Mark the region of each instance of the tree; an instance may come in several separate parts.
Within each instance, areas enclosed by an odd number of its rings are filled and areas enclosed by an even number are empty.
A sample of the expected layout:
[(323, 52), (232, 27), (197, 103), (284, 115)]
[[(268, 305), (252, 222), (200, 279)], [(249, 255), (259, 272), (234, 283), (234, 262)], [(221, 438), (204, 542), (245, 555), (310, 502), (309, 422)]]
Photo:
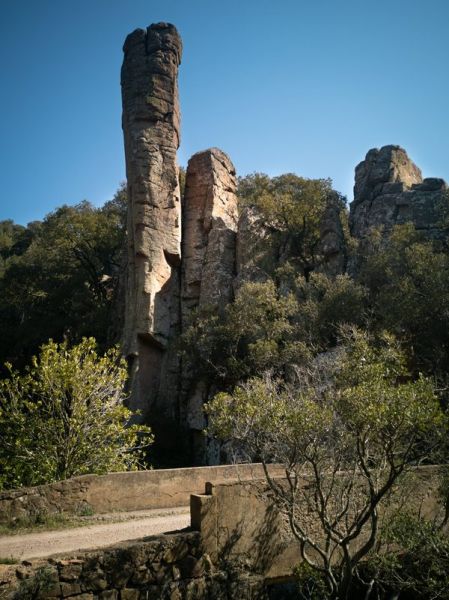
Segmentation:
[(266, 254), (271, 256), (274, 267), (288, 260), (294, 266), (297, 273), (307, 277), (321, 262), (321, 225), (326, 210), (330, 204), (337, 206), (341, 221), (346, 221), (346, 208), (345, 199), (333, 189), (331, 179), (308, 179), (289, 173), (272, 178), (262, 173), (255, 173), (239, 179), (238, 186), (238, 194), (241, 206), (252, 206), (261, 217), (261, 223), (270, 233), (269, 239), (263, 242), (268, 246)]
[[(307, 369), (298, 369), (295, 384), (287, 384), (268, 376), (255, 378), (235, 389), (233, 393), (219, 393), (207, 406), (211, 432), (232, 444), (240, 457), (256, 458), (263, 463), (268, 484), (278, 508), (285, 514), (293, 534), (300, 544), (302, 561), (323, 580), (330, 598), (346, 600), (359, 564), (373, 548), (378, 537), (379, 509), (385, 505), (401, 481), (401, 476), (428, 456), (432, 436), (438, 441), (438, 432), (446, 420), (435, 395), (431, 380), (421, 377), (412, 381), (406, 367), (406, 358), (396, 342), (389, 335), (374, 343), (364, 332), (352, 329), (344, 333), (340, 349), (312, 361)], [(266, 464), (275, 461), (285, 464), (286, 481), (281, 482), (270, 477)]]
[(448, 600), (449, 596), (449, 539), (441, 521), (403, 511), (395, 516), (387, 525), (382, 533), (380, 543), (380, 552), (372, 555), (361, 568), (365, 580), (371, 581), (374, 588), (380, 597), (408, 597), (425, 600), (433, 599)]
[(59, 345), (51, 341), (42, 346), (39, 356), (33, 358), (31, 365), (22, 376), (9, 366), (10, 376), (0, 381), (0, 460), (1, 484), (7, 487), (45, 483), (87, 473), (101, 473), (138, 468), (140, 452), (153, 441), (148, 427), (129, 424), (132, 414), (124, 405), (124, 384), (127, 376), (125, 364), (117, 348), (108, 351), (102, 356), (97, 353), (95, 339), (86, 338), (70, 349), (66, 341)]
[(40, 345), (50, 338), (60, 341), (65, 337), (76, 343), (84, 336), (94, 336), (103, 349), (115, 342), (110, 335), (124, 245), (124, 225), (126, 210), (126, 192), (122, 186), (113, 199), (100, 208), (96, 208), (86, 201), (72, 207), (63, 206), (51, 213), (40, 223), (31, 223), (25, 229), (4, 221), (0, 230), (0, 253), (3, 258), (3, 268), (0, 262), (0, 324), (2, 331), (0, 342), (0, 364), (9, 361), (20, 367), (24, 365), (38, 349)]
[(447, 374), (449, 354), (449, 253), (439, 250), (438, 244), (422, 238), (411, 223), (394, 228), (386, 242), (374, 233), (371, 242), (372, 250), (362, 265), (358, 280), (368, 291), (368, 301), (372, 316), (372, 327), (378, 330), (386, 329), (405, 342), (412, 349), (416, 369), (440, 375)]
[(214, 382), (215, 388), (225, 389), (257, 373), (269, 368), (281, 373), (287, 363), (294, 362), (301, 358), (304, 349), (298, 338), (293, 319), (297, 309), (297, 302), (293, 293), (280, 294), (272, 280), (263, 283), (247, 282), (238, 290), (235, 301), (227, 306), (223, 316), (217, 315), (216, 310), (209, 311), (206, 306), (203, 311), (196, 314), (182, 338), (185, 355), (194, 370), (195, 377)]
[(216, 310), (209, 311), (206, 307), (195, 315), (182, 337), (184, 353), (196, 378), (214, 383), (215, 389), (228, 389), (242, 381), (269, 370), (277, 376), (281, 376), (309, 357), (311, 352), (325, 349), (336, 340), (339, 326), (346, 324), (364, 325), (365, 319), (366, 290), (346, 275), (331, 278), (321, 273), (312, 273), (307, 281), (303, 276), (294, 276), (289, 284), (290, 291), (281, 293), (272, 279), (262, 282), (246, 282), (238, 290), (234, 302), (226, 307), (223, 315), (218, 315)]

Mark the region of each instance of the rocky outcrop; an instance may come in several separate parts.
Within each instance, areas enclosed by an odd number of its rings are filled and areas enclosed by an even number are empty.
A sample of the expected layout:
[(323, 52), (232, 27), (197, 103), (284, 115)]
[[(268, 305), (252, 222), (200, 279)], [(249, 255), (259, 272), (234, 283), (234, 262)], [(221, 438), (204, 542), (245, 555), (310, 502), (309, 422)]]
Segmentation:
[[(193, 155), (188, 164), (183, 209), (182, 270), (181, 300), (183, 328), (187, 327), (195, 309), (207, 309), (221, 313), (233, 297), (233, 284), (235, 273), (236, 251), (237, 205), (235, 167), (227, 155), (216, 147)], [(182, 376), (182, 420), (190, 430), (193, 437), (192, 445), (196, 463), (215, 463), (214, 459), (203, 454), (208, 452), (202, 431), (206, 425), (203, 408), (204, 403), (208, 398), (209, 391), (203, 382), (193, 382), (188, 367), (184, 366)]]
[(262, 282), (267, 280), (268, 276), (266, 271), (263, 267), (266, 261), (267, 255), (271, 253), (270, 232), (259, 211), (254, 206), (246, 206), (241, 212), (238, 224), (236, 261), (236, 277), (234, 283), (235, 292), (245, 281)]
[(186, 176), (186, 185), (183, 206), (182, 279), (182, 305), (183, 315), (187, 320), (191, 310), (197, 307), (208, 306), (213, 307), (220, 311), (231, 301), (233, 293), (232, 286), (235, 270), (236, 237), (237, 223), (237, 202), (235, 168), (227, 155), (216, 147), (194, 155), (189, 161)]
[[(238, 218), (235, 170), (228, 156), (216, 148), (197, 153), (189, 160), (182, 209), (176, 153), (180, 138), (180, 120), (177, 80), (182, 48), (180, 37), (172, 25), (159, 23), (129, 35), (125, 43), (122, 72), (123, 122), (128, 188), (127, 271), (123, 349), (129, 363), (130, 379), (130, 409), (142, 411), (142, 419), (151, 422), (158, 445), (179, 453), (172, 461), (179, 466), (184, 460), (198, 464), (216, 462), (202, 432), (206, 424), (202, 406), (213, 391), (203, 381), (194, 381), (187, 364), (182, 364), (177, 343), (195, 311), (207, 308), (217, 314), (222, 313), (244, 281), (264, 281), (273, 274), (288, 290), (292, 272), (309, 276), (312, 271), (320, 271), (332, 276), (349, 271), (356, 274), (358, 257), (347, 267), (347, 214), (341, 198), (336, 192), (329, 195), (318, 233), (314, 228), (313, 253), (298, 263), (298, 242), (280, 222), (267, 222), (254, 206), (244, 208)], [(412, 221), (417, 229), (433, 238), (441, 235), (441, 204), (449, 187), (440, 179), (423, 179), (420, 171), (399, 145), (370, 150), (356, 169), (354, 196), (349, 218), (350, 232), (358, 244), (359, 257), (369, 251), (369, 233), (379, 227), (386, 236), (394, 225)], [(291, 269), (280, 269), (289, 262)]]
[(146, 417), (151, 410), (151, 420), (164, 422), (173, 418), (175, 411), (172, 373), (177, 370), (176, 362), (167, 350), (179, 326), (179, 278), (181, 231), (181, 210), (176, 153), (180, 138), (180, 121), (177, 80), (182, 48), (181, 40), (174, 26), (164, 23), (150, 25), (147, 30), (139, 29), (130, 34), (125, 41), (121, 79), (123, 106), (123, 121), (129, 206), (128, 213), (128, 253), (127, 286), (123, 348), (130, 365), (131, 381), (130, 405), (132, 409), (140, 409)]
[(344, 217), (340, 199), (335, 194), (335, 198), (330, 198), (321, 220), (320, 227), (320, 242), (319, 247), (320, 263), (317, 269), (332, 277), (334, 277), (345, 272), (346, 267), (347, 255), (346, 243), (342, 220)]
[(410, 222), (414, 223), (415, 227), (430, 237), (438, 237), (441, 232), (441, 205), (443, 194), (449, 188), (443, 179), (431, 178), (423, 179), (420, 170), (410, 159), (402, 147), (389, 145), (378, 149), (371, 149), (364, 160), (355, 169), (354, 200), (351, 205), (350, 216), (350, 228), (352, 236), (363, 241), (373, 228), (381, 228), (386, 235), (394, 225)]

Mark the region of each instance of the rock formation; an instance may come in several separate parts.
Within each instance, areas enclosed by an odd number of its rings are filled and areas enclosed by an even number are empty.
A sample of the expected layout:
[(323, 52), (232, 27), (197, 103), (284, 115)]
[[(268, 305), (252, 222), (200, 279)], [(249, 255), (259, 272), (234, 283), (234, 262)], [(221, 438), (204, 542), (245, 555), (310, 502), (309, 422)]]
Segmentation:
[(330, 198), (328, 205), (325, 210), (320, 224), (320, 246), (319, 251), (321, 255), (321, 262), (317, 269), (332, 277), (336, 276), (345, 272), (347, 256), (346, 242), (342, 222), (343, 210), (338, 197), (334, 198)]
[(235, 169), (227, 154), (216, 148), (195, 154), (189, 161), (186, 176), (186, 185), (183, 206), (182, 277), (182, 307), (184, 317), (188, 319), (188, 314), (193, 308), (210, 305), (221, 311), (232, 298), (232, 285), (235, 273), (236, 234), (237, 228), (237, 202)]
[(398, 146), (389, 145), (378, 149), (371, 149), (364, 160), (355, 169), (354, 200), (351, 205), (350, 216), (350, 234), (362, 241), (373, 228), (382, 228), (386, 234), (394, 225), (412, 221), (415, 227), (430, 237), (439, 236), (440, 230), (442, 192), (448, 189), (444, 180), (435, 178), (422, 179), (421, 171), (409, 158), (404, 150)]
[[(180, 137), (180, 124), (177, 77), (181, 56), (181, 40), (175, 28), (165, 22), (132, 32), (125, 41), (122, 74), (123, 122), (128, 190), (128, 234), (127, 285), (123, 347), (130, 369), (130, 408), (141, 411), (143, 419), (149, 420), (161, 445), (166, 449), (179, 444), (179, 429), (185, 439), (189, 437), (188, 429), (201, 430), (204, 424), (201, 382), (193, 385), (181, 363), (174, 343), (180, 336), (182, 323), (196, 307), (210, 306), (219, 311), (232, 299), (235, 270), (237, 207), (235, 170), (229, 158), (216, 148), (195, 154), (189, 162), (186, 178), (186, 190), (182, 215), (176, 154)], [(181, 235), (183, 260), (181, 265)]]
[[(122, 73), (123, 121), (128, 189), (128, 223), (127, 274), (123, 347), (130, 369), (130, 408), (142, 411), (142, 419), (149, 420), (161, 448), (182, 451), (182, 442), (190, 444), (190, 456), (186, 451), (185, 462), (215, 463), (214, 448), (202, 434), (205, 424), (203, 405), (213, 391), (203, 381), (194, 381), (186, 361), (182, 364), (176, 343), (197, 308), (222, 313), (244, 281), (264, 281), (295, 254), (291, 244), (280, 250), (275, 244), (281, 232), (277, 223), (267, 223), (254, 206), (245, 208), (238, 219), (235, 170), (228, 156), (216, 148), (197, 153), (189, 160), (182, 210), (176, 154), (180, 138), (180, 121), (177, 80), (182, 44), (176, 29), (172, 25), (161, 23), (132, 32), (125, 41)], [(422, 179), (421, 173), (399, 145), (370, 150), (356, 169), (354, 196), (349, 216), (350, 230), (363, 252), (369, 249), (369, 232), (380, 227), (386, 235), (394, 225), (412, 221), (417, 229), (432, 237), (440, 236), (441, 203), (449, 187), (440, 179)], [(346, 217), (341, 197), (331, 195), (320, 225), (320, 238), (317, 242), (316, 260), (310, 268), (334, 276), (346, 271)], [(356, 271), (358, 265), (352, 264), (349, 270)], [(183, 461), (173, 458), (178, 465)]]
[(177, 73), (181, 58), (182, 44), (176, 29), (170, 24), (158, 23), (145, 30), (139, 29), (128, 35), (124, 45), (124, 58), (121, 76), (123, 107), (123, 122), (128, 190), (128, 251), (127, 288), (123, 347), (130, 366), (131, 380), (131, 409), (141, 409), (145, 416), (151, 409), (152, 419), (163, 421), (173, 419), (176, 408), (173, 402), (167, 402), (167, 398), (173, 398), (170, 382), (171, 359), (167, 349), (179, 323), (179, 279), (181, 228), (181, 208), (176, 154), (180, 138), (180, 120), (177, 81)]
[[(186, 185), (183, 204), (182, 272), (181, 297), (183, 327), (187, 326), (194, 309), (207, 308), (221, 313), (233, 297), (233, 283), (235, 275), (236, 251), (237, 205), (235, 169), (227, 154), (216, 148), (196, 153), (189, 161), (186, 176)], [(191, 431), (193, 437), (192, 444), (196, 462), (214, 462), (213, 457), (206, 458), (207, 450), (202, 432), (206, 424), (204, 416), (203, 406), (208, 397), (209, 391), (202, 381), (194, 382), (185, 367), (182, 376), (182, 418)]]
[(246, 281), (262, 282), (266, 281), (268, 277), (266, 272), (262, 267), (265, 258), (270, 249), (270, 232), (259, 212), (255, 207), (247, 206), (241, 212), (238, 223), (236, 262), (236, 277), (234, 283), (235, 292)]

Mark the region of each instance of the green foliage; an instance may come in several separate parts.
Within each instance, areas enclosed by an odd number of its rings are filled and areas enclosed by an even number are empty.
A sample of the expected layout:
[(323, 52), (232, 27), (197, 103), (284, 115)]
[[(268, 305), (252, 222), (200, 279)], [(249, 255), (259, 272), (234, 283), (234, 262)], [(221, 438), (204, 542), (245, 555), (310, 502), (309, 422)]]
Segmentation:
[(31, 600), (38, 597), (44, 598), (46, 594), (50, 591), (55, 582), (55, 575), (53, 569), (47, 566), (43, 566), (38, 568), (32, 576), (21, 580), (19, 587), (13, 596), (13, 600)]
[(386, 244), (372, 234), (372, 250), (362, 267), (358, 281), (368, 289), (374, 329), (388, 329), (406, 343), (413, 351), (416, 368), (439, 374), (447, 371), (449, 354), (449, 253), (438, 250), (431, 242), (423, 240), (410, 224), (395, 227)]
[(301, 364), (310, 357), (312, 351), (323, 350), (336, 340), (338, 329), (343, 324), (363, 324), (366, 290), (345, 274), (332, 279), (323, 274), (313, 273), (308, 280), (301, 276), (291, 281), (290, 292), (281, 293), (272, 280), (261, 283), (246, 282), (238, 291), (235, 302), (229, 305), (222, 317), (214, 311), (204, 310), (196, 314), (182, 339), (185, 356), (196, 376), (207, 381), (213, 381), (216, 386), (226, 389), (239, 382), (269, 370), (278, 375), (283, 375), (294, 365)]
[[(280, 509), (288, 518), (293, 534), (301, 544), (301, 559), (323, 577), (332, 598), (346, 598), (357, 566), (375, 545), (378, 533), (378, 507), (386, 503), (393, 491), (400, 493), (401, 475), (408, 469), (429, 457), (429, 448), (442, 443), (446, 419), (434, 392), (432, 381), (423, 377), (412, 381), (406, 367), (407, 359), (391, 335), (374, 341), (362, 332), (352, 329), (342, 332), (342, 348), (331, 355), (310, 361), (307, 367), (297, 368), (296, 379), (291, 384), (274, 380), (269, 376), (255, 378), (237, 387), (233, 393), (219, 393), (207, 406), (211, 433), (230, 443), (240, 458), (256, 458), (265, 463), (276, 461), (286, 465), (287, 486), (272, 480), (266, 470), (268, 482)], [(314, 517), (311, 527), (310, 512)]]
[(9, 565), (11, 565), (16, 564), (20, 562), (20, 559), (16, 558), (12, 556), (8, 556), (10, 557), (0, 557), (0, 564)]
[(79, 525), (79, 519), (78, 521), (62, 512), (54, 513), (50, 513), (42, 511), (37, 511), (32, 514), (16, 518), (4, 524), (0, 525), (0, 535), (21, 535), (27, 533), (32, 533), (38, 531), (46, 530), (62, 529)]
[(101, 473), (137, 468), (139, 460), (139, 450), (151, 443), (152, 437), (147, 427), (128, 424), (132, 414), (124, 405), (124, 384), (127, 376), (125, 362), (121, 360), (118, 349), (109, 350), (102, 356), (97, 354), (95, 339), (83, 339), (79, 345), (69, 348), (67, 342), (57, 344), (51, 341), (42, 346), (39, 356), (33, 358), (31, 367), (22, 375), (10, 368), (10, 376), (0, 381), (0, 470), (5, 488), (45, 483), (87, 473)]
[(297, 337), (293, 319), (298, 306), (295, 296), (291, 293), (284, 295), (280, 294), (272, 280), (263, 283), (246, 283), (239, 289), (235, 301), (227, 307), (223, 316), (218, 315), (215, 311), (204, 310), (196, 315), (182, 338), (184, 353), (196, 375), (207, 381), (214, 381), (215, 385), (226, 388), (247, 377), (270, 368), (277, 372), (283, 370), (286, 364), (301, 360), (306, 349)]
[(348, 274), (338, 275), (334, 278), (329, 277), (322, 273), (312, 273), (308, 281), (303, 277), (298, 277), (296, 281), (296, 293), (298, 300), (298, 307), (296, 319), (298, 329), (301, 333), (302, 339), (310, 346), (322, 350), (334, 345), (337, 340), (339, 328), (343, 325), (350, 325), (362, 326), (366, 325), (367, 301), (367, 289), (356, 282)]
[(380, 551), (370, 556), (362, 568), (362, 572), (365, 579), (372, 579), (376, 582), (376, 586), (379, 596), (387, 597), (400, 592), (401, 596), (413, 598), (417, 600), (426, 600), (430, 598), (449, 600), (449, 539), (447, 533), (433, 522), (407, 512), (402, 512), (389, 523), (383, 532)]
[(320, 245), (321, 235), (320, 228), (325, 211), (330, 203), (337, 206), (341, 214), (345, 214), (345, 199), (332, 189), (331, 179), (306, 179), (291, 173), (271, 178), (263, 173), (256, 173), (239, 179), (238, 186), (238, 194), (241, 205), (254, 207), (260, 216), (262, 224), (270, 231), (269, 248), (268, 252), (274, 259), (273, 268), (281, 261), (289, 260), (297, 272), (308, 277), (309, 273), (314, 270), (320, 261)]
[(294, 574), (297, 580), (298, 590), (298, 595), (301, 600), (327, 600), (329, 597), (329, 592), (322, 574), (313, 569), (307, 562), (301, 562), (294, 570)]
[(64, 206), (47, 215), (43, 222), (30, 224), (25, 228), (6, 221), (0, 223), (0, 324), (2, 331), (0, 342), (0, 365), (7, 360), (19, 366), (25, 364), (42, 343), (49, 338), (60, 340), (65, 336), (74, 341), (78, 341), (84, 336), (94, 336), (103, 348), (110, 344), (112, 316), (124, 242), (124, 225), (126, 210), (126, 189), (120, 188), (113, 200), (98, 209), (85, 202), (73, 207)]

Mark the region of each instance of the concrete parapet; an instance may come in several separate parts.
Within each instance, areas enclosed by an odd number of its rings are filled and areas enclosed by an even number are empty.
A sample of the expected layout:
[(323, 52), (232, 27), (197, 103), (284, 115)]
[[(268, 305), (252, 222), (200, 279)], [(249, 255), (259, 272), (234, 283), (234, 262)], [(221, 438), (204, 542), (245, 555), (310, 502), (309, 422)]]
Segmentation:
[[(206, 482), (222, 483), (228, 481), (245, 481), (263, 477), (263, 470), (260, 464), (248, 464), (215, 466), (113, 473), (99, 476), (93, 475), (86, 475), (51, 484), (0, 492), (0, 523), (7, 523), (16, 519), (41, 514), (65, 513), (70, 514), (82, 514), (86, 507), (96, 513), (188, 506), (191, 494), (197, 494), (204, 491)], [(272, 466), (273, 470), (278, 470), (282, 475), (282, 466)]]

